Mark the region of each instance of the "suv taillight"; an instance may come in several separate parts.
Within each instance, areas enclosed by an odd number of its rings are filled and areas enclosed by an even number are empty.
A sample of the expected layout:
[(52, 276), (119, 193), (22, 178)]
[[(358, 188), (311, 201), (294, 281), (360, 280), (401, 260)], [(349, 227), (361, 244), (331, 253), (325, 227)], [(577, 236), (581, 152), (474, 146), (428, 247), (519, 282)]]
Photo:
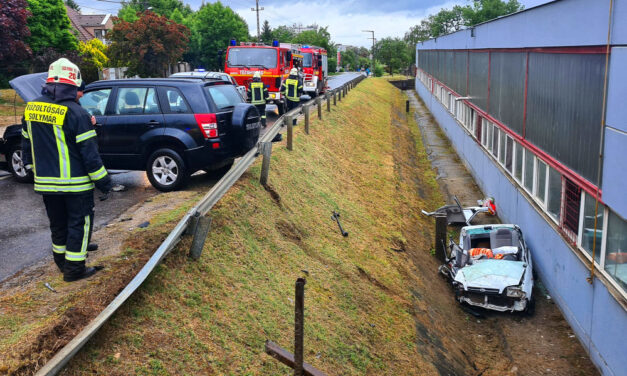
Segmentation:
[(210, 114), (194, 114), (197, 123), (202, 133), (205, 138), (214, 138), (218, 137), (218, 131), (216, 115), (212, 113)]

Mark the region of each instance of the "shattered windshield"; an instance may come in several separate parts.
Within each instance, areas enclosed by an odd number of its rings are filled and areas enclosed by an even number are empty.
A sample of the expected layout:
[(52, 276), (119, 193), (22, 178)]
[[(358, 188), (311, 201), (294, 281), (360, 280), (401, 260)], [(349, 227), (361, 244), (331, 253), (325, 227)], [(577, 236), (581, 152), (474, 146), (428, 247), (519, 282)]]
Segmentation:
[(248, 48), (233, 48), (229, 49), (227, 63), (229, 67), (252, 67), (275, 68), (277, 65), (277, 50), (269, 48)]

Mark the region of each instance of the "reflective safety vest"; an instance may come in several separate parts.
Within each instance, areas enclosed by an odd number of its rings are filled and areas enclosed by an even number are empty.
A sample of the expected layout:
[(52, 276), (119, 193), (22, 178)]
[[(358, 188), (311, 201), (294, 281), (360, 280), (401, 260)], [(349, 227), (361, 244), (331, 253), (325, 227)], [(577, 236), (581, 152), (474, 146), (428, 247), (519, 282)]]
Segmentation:
[(264, 86), (263, 82), (253, 82), (250, 84), (251, 96), (251, 104), (255, 105), (264, 104), (266, 103), (264, 92), (264, 88), (266, 90)]
[(302, 84), (300, 84), (299, 80), (295, 79), (292, 79), (288, 78), (285, 82), (285, 96), (290, 100), (296, 102), (300, 101), (300, 98), (298, 94), (299, 89), (302, 89)]
[(34, 188), (36, 192), (46, 194), (55, 194), (81, 193), (92, 190), (95, 184), (110, 184), (110, 178), (100, 159), (97, 146), (97, 135), (91, 123), (89, 114), (76, 103), (68, 100), (55, 104), (50, 97), (42, 96), (35, 101), (27, 103), (24, 115), (22, 134), (24, 139), (23, 146), (25, 164), (32, 164), (34, 175)]

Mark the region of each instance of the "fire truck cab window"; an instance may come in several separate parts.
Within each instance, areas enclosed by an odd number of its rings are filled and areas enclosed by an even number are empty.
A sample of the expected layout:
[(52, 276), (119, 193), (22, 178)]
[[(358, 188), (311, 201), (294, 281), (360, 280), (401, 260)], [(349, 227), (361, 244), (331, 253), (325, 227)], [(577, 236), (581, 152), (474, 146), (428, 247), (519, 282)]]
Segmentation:
[(265, 48), (230, 48), (228, 56), (228, 66), (233, 67), (256, 67), (275, 68), (277, 65), (277, 52), (275, 49)]
[(312, 67), (313, 65), (313, 60), (312, 53), (304, 53), (303, 56), (303, 67)]

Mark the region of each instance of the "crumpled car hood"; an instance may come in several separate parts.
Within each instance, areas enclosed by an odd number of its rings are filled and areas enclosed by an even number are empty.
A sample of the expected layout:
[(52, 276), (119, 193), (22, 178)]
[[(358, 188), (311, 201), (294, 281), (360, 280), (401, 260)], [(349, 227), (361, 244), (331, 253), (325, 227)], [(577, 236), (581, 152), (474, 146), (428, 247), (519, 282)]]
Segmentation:
[(477, 287), (497, 289), (502, 292), (505, 287), (519, 284), (526, 268), (526, 263), (519, 261), (497, 260), (483, 260), (475, 264), (466, 266), (457, 272), (455, 276), (455, 281), (462, 283), (465, 287)]

